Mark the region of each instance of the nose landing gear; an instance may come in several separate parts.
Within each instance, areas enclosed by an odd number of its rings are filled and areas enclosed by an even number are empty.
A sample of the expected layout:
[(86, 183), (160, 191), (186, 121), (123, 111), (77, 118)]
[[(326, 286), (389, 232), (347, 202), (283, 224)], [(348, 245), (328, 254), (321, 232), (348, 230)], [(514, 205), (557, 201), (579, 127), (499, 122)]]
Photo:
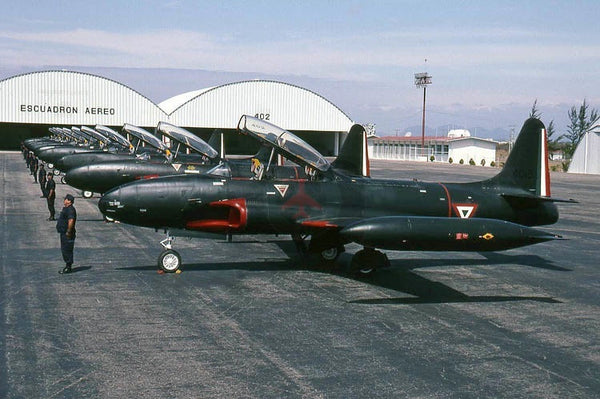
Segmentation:
[(158, 260), (158, 266), (163, 272), (168, 273), (172, 273), (181, 272), (180, 268), (182, 264), (182, 260), (180, 254), (176, 251), (172, 249), (172, 245), (174, 238), (167, 231), (167, 237), (159, 243), (166, 249), (159, 255)]

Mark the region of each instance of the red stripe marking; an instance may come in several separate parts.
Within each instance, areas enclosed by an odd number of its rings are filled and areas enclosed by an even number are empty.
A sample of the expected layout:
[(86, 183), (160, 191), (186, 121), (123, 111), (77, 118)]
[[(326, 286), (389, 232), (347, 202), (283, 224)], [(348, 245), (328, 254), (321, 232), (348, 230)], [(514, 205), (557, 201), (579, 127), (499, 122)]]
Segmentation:
[(300, 224), (307, 227), (324, 228), (335, 228), (339, 227), (335, 224), (331, 223), (327, 221), (305, 221)]
[(547, 197), (551, 197), (550, 186), (550, 173), (549, 168), (548, 153), (547, 132), (545, 128), (544, 131), (544, 135), (545, 151), (544, 152), (545, 162), (546, 186), (546, 195)]
[(448, 207), (448, 217), (452, 217), (452, 208), (451, 197), (449, 191), (445, 185), (441, 183), (437, 183), (441, 185), (445, 192), (447, 197)]

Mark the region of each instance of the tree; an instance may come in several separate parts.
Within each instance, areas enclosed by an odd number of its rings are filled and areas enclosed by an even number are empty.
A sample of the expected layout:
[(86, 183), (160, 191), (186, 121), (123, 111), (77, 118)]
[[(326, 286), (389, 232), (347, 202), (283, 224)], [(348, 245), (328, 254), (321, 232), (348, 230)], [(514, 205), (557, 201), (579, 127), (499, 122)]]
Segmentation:
[(530, 111), (529, 118), (533, 118), (540, 119), (541, 115), (541, 114), (537, 108), (537, 98), (534, 102)]
[(600, 115), (596, 109), (590, 109), (585, 99), (579, 109), (574, 106), (569, 110), (568, 115), (570, 123), (567, 127), (567, 133), (562, 136), (568, 140), (565, 152), (570, 159), (578, 144), (585, 134), (597, 127), (598, 122), (600, 119)]
[(557, 139), (553, 140), (552, 137), (556, 131), (555, 128), (554, 124), (554, 120), (551, 120), (546, 130), (547, 136), (548, 148), (551, 152), (552, 151), (558, 150), (560, 146), (558, 142), (560, 138), (559, 136)]

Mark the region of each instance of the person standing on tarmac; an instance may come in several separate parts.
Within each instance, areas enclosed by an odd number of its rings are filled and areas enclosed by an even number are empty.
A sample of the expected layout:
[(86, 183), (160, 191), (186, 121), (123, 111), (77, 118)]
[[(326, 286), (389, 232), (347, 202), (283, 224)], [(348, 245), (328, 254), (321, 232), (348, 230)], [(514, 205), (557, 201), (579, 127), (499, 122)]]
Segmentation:
[(38, 179), (40, 186), (42, 194), (43, 195), (39, 197), (41, 198), (45, 198), (46, 196), (46, 183), (47, 181), (46, 176), (46, 172), (45, 167), (43, 162), (41, 162), (40, 167), (38, 173)]
[(31, 152), (28, 150), (26, 150), (25, 155), (25, 159), (27, 168), (30, 169), (31, 156)]
[(36, 158), (34, 154), (33, 159), (31, 165), (31, 171), (34, 178), (35, 183), (39, 182), (38, 181), (38, 161), (37, 156)]
[(50, 213), (49, 221), (55, 220), (55, 208), (54, 206), (56, 194), (55, 189), (55, 183), (53, 179), (53, 174), (48, 172), (47, 176), (46, 189), (46, 194), (48, 209)]
[(67, 274), (72, 272), (73, 256), (74, 244), (76, 236), (76, 232), (75, 225), (77, 216), (75, 207), (73, 206), (74, 198), (71, 194), (67, 194), (64, 199), (64, 206), (57, 221), (56, 228), (60, 235), (61, 251), (63, 259), (66, 265), (63, 269), (58, 272), (61, 274)]

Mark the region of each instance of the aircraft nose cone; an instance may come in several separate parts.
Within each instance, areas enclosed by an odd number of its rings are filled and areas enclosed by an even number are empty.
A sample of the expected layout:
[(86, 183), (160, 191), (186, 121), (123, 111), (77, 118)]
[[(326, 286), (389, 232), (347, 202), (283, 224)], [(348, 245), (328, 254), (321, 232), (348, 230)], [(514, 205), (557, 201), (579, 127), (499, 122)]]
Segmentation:
[(101, 197), (99, 201), (98, 206), (101, 212), (105, 215), (109, 217), (114, 218), (117, 216), (119, 209), (123, 208), (120, 199), (121, 197), (120, 188), (117, 188), (106, 193)]
[(70, 185), (76, 188), (81, 188), (82, 183), (83, 183), (87, 180), (86, 177), (89, 171), (89, 166), (84, 166), (82, 167), (75, 168), (68, 171), (65, 176), (65, 181)]
[(65, 166), (64, 157), (59, 159), (55, 162), (55, 168), (61, 171), (65, 171), (66, 170)]

